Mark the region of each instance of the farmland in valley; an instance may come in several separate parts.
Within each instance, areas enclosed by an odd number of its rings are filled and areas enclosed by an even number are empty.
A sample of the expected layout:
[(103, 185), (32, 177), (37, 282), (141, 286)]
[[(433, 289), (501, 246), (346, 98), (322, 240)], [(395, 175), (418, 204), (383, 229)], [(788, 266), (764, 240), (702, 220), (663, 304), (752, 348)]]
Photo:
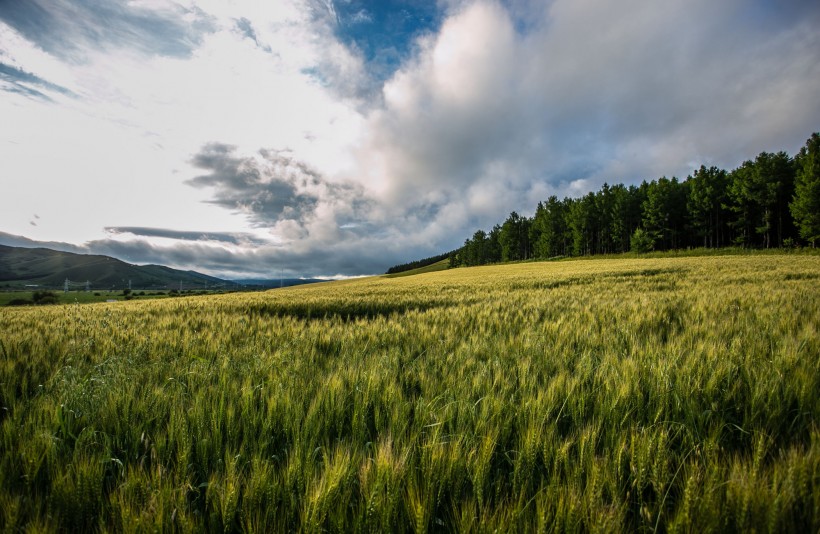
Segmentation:
[(229, 531), (685, 531), (817, 532), (820, 527), (820, 256), (796, 254), (764, 255), (590, 260), (463, 268), (396, 278), (377, 277), (255, 293), (129, 302), (0, 309), (0, 525), (4, 530)]

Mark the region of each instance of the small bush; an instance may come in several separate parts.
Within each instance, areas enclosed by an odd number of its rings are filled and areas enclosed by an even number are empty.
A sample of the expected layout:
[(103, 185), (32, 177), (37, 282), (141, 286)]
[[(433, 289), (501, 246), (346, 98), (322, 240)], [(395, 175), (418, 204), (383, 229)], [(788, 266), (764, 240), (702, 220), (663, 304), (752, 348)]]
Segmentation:
[(59, 297), (55, 293), (48, 291), (35, 291), (32, 296), (32, 300), (34, 304), (38, 305), (42, 305), (57, 304), (59, 301)]
[(642, 253), (650, 252), (654, 247), (654, 240), (650, 234), (641, 228), (637, 228), (631, 238), (631, 249), (633, 252)]

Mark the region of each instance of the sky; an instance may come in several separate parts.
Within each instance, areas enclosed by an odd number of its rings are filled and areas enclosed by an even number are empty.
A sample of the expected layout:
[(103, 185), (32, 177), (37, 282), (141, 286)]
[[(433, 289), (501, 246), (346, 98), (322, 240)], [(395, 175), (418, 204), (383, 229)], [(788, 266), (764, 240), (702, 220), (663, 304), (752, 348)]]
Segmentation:
[(390, 266), (453, 250), (478, 228), (488, 229), (514, 210), (527, 216), (548, 196), (579, 196), (606, 183), (634, 184), (664, 176), (684, 178), (702, 164), (731, 169), (763, 151), (796, 153), (820, 124), (820, 4), (814, 0), (386, 0), (0, 0), (0, 244), (48, 247), (75, 252), (111, 255), (135, 264), (157, 263), (224, 277), (336, 277), (382, 273)]

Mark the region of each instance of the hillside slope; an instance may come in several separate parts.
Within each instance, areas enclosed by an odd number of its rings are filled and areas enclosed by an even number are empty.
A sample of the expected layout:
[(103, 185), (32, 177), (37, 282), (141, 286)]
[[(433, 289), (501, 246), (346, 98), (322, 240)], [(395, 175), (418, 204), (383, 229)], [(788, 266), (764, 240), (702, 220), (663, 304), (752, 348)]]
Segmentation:
[(396, 273), (389, 273), (381, 276), (388, 278), (392, 278), (410, 276), (427, 273), (440, 271), (449, 269), (449, 259), (445, 258), (437, 262), (425, 266)]
[(183, 271), (157, 265), (138, 266), (130, 264), (114, 258), (98, 255), (86, 255), (63, 252), (42, 248), (25, 248), (0, 245), (0, 282), (4, 285), (17, 286), (32, 284), (49, 287), (62, 287), (66, 278), (74, 283), (83, 284), (87, 281), (95, 288), (127, 287), (130, 281), (132, 288), (154, 288), (175, 287), (180, 285), (197, 288), (225, 284), (223, 280), (192, 271)]

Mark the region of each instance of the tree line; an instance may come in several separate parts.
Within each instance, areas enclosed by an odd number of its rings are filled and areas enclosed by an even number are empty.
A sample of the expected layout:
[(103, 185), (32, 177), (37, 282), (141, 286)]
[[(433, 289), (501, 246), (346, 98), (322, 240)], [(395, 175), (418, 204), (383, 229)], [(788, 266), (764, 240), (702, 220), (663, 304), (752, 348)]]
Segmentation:
[(501, 224), (497, 224), (488, 232), (479, 229), (458, 249), (450, 254), (450, 267), (472, 266), (498, 262), (628, 252), (642, 252), (701, 247), (710, 248), (737, 246), (752, 248), (790, 247), (805, 244), (815, 247), (820, 239), (820, 134), (814, 133), (795, 157), (790, 157), (786, 152), (762, 153), (731, 171), (702, 166), (684, 180), (664, 177), (637, 185), (604, 185), (597, 191), (578, 198), (558, 199), (555, 195), (539, 203), (532, 218), (513, 213)]

